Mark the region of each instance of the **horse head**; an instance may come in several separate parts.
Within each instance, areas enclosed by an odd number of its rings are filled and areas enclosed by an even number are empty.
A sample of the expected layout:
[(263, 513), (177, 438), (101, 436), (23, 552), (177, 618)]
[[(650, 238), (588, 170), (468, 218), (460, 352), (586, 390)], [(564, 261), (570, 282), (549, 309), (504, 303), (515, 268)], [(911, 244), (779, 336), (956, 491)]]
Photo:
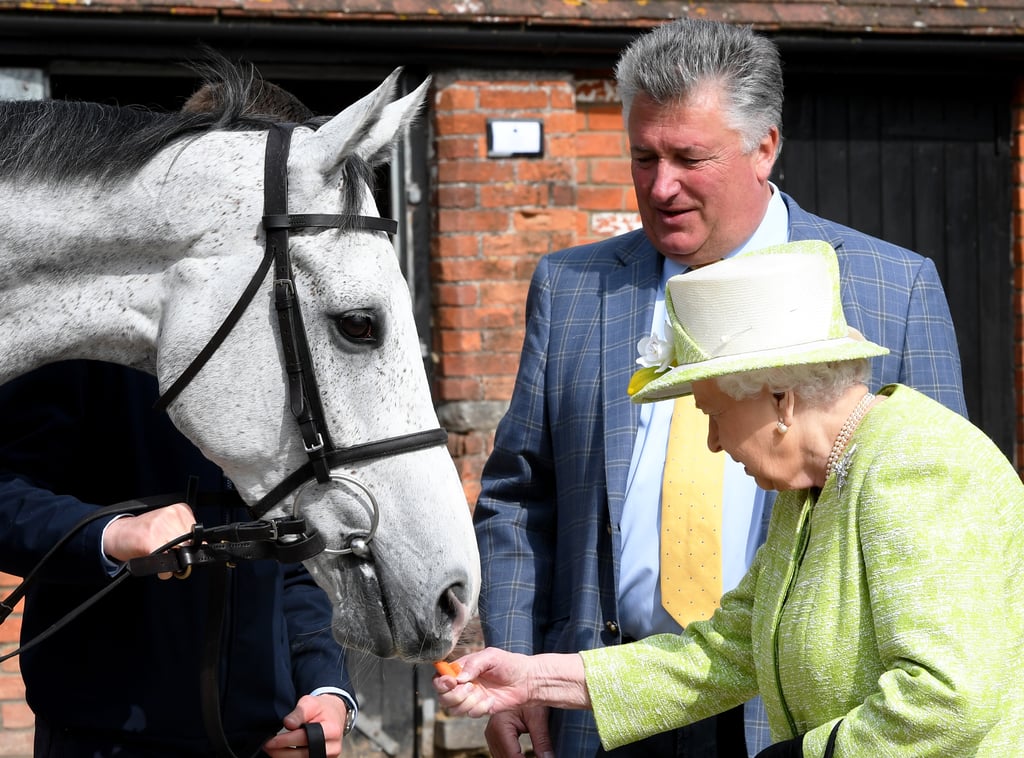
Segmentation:
[[(335, 605), (334, 634), (342, 644), (384, 656), (396, 654), (411, 659), (434, 659), (447, 654), (474, 609), (479, 585), (478, 557), (462, 485), (445, 446), (435, 443), (422, 449), (381, 453), (369, 459), (331, 466), (323, 482), (309, 479), (270, 511), (306, 516), (325, 538), (327, 549), (305, 563)], [(371, 229), (349, 228), (343, 219), (336, 227), (296, 228), (286, 240), (300, 316), (320, 397), (306, 399), (323, 407), (324, 435), (345, 450), (438, 428), (425, 373), (407, 286), (387, 234)], [(223, 468), (249, 503), (258, 503), (307, 460), (306, 448), (285, 399), (295, 402), (282, 341), (290, 338), (274, 315), (273, 283), (265, 283), (266, 298), (242, 318), (224, 344), (169, 409), (173, 419)], [(369, 181), (378, 166), (390, 158), (393, 143), (403, 135), (424, 97), (428, 83), (396, 100), (397, 70), (381, 86), (318, 128), (296, 127), (287, 160), (287, 213), (310, 213), (347, 218), (377, 217)], [(166, 310), (158, 352), (157, 375), (164, 387), (182, 372), (182, 359), (195, 353), (195, 334), (209, 332), (178, 306)], [(229, 227), (237, 250), (226, 259), (246, 258), (250, 267), (258, 258), (251, 249), (266, 246), (266, 230), (253, 231), (258, 214), (220, 223), (214, 246), (222, 249)], [(226, 257), (210, 254), (206, 237), (199, 237), (182, 265), (192, 286), (200, 270), (212, 275)], [(184, 146), (174, 160), (176, 165), (218, 136), (214, 133)], [(251, 202), (255, 186), (236, 193)]]
[[(21, 158), (7, 179), (34, 215), (17, 208), (2, 217), (10, 242), (0, 245), (14, 282), (0, 327), (0, 340), (10, 348), (9, 376), (50, 360), (86, 356), (144, 368), (156, 374), (163, 390), (173, 387), (242, 297), (251, 298), (219, 345), (167, 406), (172, 420), (228, 476), (251, 507), (272, 500), (267, 516), (302, 515), (321, 533), (328, 549), (304, 562), (334, 604), (333, 632), (341, 644), (383, 656), (432, 661), (448, 654), (475, 608), (480, 581), (479, 558), (464, 492), (433, 408), (407, 286), (388, 235), (366, 220), (378, 218), (371, 187), (374, 169), (388, 158), (422, 103), (428, 82), (402, 98), (395, 95), (398, 70), (375, 90), (323, 124), (295, 126), (281, 177), (287, 189), (285, 214), (312, 214), (342, 221), (325, 225), (291, 225), (285, 241), (290, 291), (299, 304), (298, 326), (309, 349), (305, 374), (315, 376), (316, 395), (295, 400), (295, 363), (279, 312), (282, 274), (253, 275), (266, 259), (269, 227), (264, 225), (264, 166), (269, 124), (224, 125), (224, 116), (103, 114), (106, 120), (138, 119), (100, 148), (73, 151), (62, 143), (76, 141), (51, 125), (53, 152), (67, 151), (60, 169), (42, 168), (42, 154)], [(295, 476), (310, 460), (293, 407), (304, 402), (316, 405), (328, 455), (316, 474)], [(33, 109), (31, 127), (12, 114), (4, 123), (35, 130), (47, 116)], [(25, 333), (28, 322), (48, 334), (42, 344)], [(366, 446), (373, 454), (352, 456), (343, 452)], [(421, 445), (388, 444), (412, 437)]]

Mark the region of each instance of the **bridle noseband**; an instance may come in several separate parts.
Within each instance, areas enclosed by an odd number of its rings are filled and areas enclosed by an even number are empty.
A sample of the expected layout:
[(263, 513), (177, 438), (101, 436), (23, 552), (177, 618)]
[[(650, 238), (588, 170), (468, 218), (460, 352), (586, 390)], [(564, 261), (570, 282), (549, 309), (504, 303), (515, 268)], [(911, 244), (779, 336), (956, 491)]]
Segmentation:
[(447, 444), (447, 432), (441, 427), (344, 447), (334, 446), (327, 425), (296, 289), (289, 250), (289, 231), (299, 229), (324, 229), (333, 228), (396, 233), (396, 220), (368, 216), (332, 214), (289, 214), (287, 208), (287, 163), (293, 124), (274, 124), (269, 128), (266, 149), (263, 226), (265, 230), (265, 254), (258, 268), (237, 302), (209, 341), (178, 378), (156, 402), (155, 409), (165, 410), (201, 369), (228, 335), (258, 291), (273, 263), (274, 267), (274, 293), (288, 385), (289, 407), (298, 424), (308, 459), (306, 463), (287, 477), (250, 508), (256, 517), (261, 517), (301, 485), (313, 479), (320, 483), (331, 482), (331, 470), (343, 465)]

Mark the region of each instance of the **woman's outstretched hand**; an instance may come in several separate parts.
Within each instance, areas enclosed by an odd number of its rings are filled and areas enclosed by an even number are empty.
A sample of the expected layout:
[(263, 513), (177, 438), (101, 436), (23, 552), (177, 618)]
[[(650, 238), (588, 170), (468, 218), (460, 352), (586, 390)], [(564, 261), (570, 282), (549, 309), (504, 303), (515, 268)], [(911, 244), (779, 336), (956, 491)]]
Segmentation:
[(508, 652), (495, 648), (487, 648), (459, 659), (460, 672), (455, 676), (438, 674), (432, 681), (441, 707), (451, 715), (477, 718), (529, 706), (543, 705), (562, 708), (590, 708), (589, 696), (586, 690), (582, 658), (576, 654), (545, 654), (530, 656)]

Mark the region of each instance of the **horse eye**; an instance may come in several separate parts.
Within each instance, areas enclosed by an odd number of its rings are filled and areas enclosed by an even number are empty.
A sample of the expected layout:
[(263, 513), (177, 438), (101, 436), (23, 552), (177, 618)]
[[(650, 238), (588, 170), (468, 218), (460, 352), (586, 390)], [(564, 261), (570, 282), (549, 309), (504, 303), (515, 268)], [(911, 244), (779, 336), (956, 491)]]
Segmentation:
[(371, 313), (364, 311), (350, 311), (335, 317), (334, 321), (341, 336), (352, 342), (359, 343), (371, 343), (378, 341), (378, 331), (375, 318)]

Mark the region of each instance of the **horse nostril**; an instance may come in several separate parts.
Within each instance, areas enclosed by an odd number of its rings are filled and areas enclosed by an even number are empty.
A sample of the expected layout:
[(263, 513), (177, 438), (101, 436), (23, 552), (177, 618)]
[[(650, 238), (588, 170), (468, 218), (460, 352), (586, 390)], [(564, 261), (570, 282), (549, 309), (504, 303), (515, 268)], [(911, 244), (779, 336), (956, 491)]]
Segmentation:
[(448, 622), (455, 622), (464, 618), (467, 612), (467, 603), (468, 591), (466, 585), (460, 582), (456, 582), (449, 586), (439, 599), (438, 605), (438, 609)]

